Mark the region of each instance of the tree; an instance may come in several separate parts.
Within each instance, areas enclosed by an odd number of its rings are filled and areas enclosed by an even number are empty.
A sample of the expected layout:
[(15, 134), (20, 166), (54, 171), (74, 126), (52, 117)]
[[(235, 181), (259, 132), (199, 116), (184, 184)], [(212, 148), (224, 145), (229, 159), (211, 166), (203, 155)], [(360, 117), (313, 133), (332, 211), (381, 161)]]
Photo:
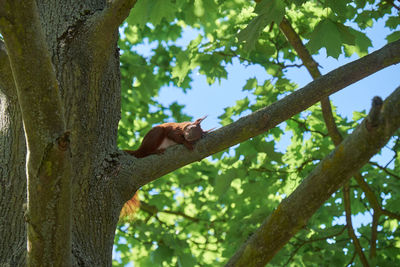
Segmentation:
[[(265, 0), (254, 3), (240, 0), (150, 1), (117, 0), (101, 1), (65, 1), (1, 0), (0, 5), (0, 145), (0, 207), (2, 216), (0, 220), (0, 266), (22, 266), (26, 262), (31, 266), (111, 266), (114, 236), (122, 265), (132, 259), (139, 267), (151, 264), (190, 266), (196, 265), (262, 266), (269, 262), (278, 265), (293, 263), (300, 265), (335, 263), (339, 264), (383, 264), (399, 261), (398, 230), (400, 211), (396, 191), (400, 184), (398, 147), (400, 118), (400, 87), (384, 100), (374, 97), (369, 114), (359, 111), (352, 122), (335, 114), (328, 97), (349, 85), (400, 61), (398, 2), (392, 1), (299, 1)], [(190, 91), (193, 70), (206, 76), (209, 83), (227, 78), (226, 66), (235, 61), (264, 68), (271, 77), (262, 82), (251, 77), (243, 87), (251, 96), (226, 109), (220, 118), (223, 126), (199, 141), (192, 152), (181, 146), (175, 146), (158, 155), (137, 159), (120, 150), (138, 146), (140, 139), (153, 125), (169, 118), (179, 121), (191, 119), (177, 102), (165, 107), (154, 98), (163, 86), (174, 85)], [(327, 55), (336, 58), (356, 53), (361, 57), (324, 75), (320, 74), (317, 62), (311, 57), (325, 47)], [(380, 18), (392, 32), (387, 37), (388, 44), (376, 51), (367, 53), (371, 43), (364, 31)], [(134, 220), (119, 220), (119, 213), (123, 205), (141, 187), (141, 208)], [(304, 66), (315, 80), (299, 90), (285, 75), (287, 68)], [(387, 142), (395, 155), (386, 166), (370, 160)], [(372, 212), (372, 223), (355, 230), (352, 226), (351, 214)], [(185, 24), (197, 30), (198, 36), (182, 47), (175, 43), (184, 33)], [(286, 130), (292, 132), (291, 143), (284, 153), (277, 151), (276, 144)], [(141, 45), (152, 48), (145, 58), (135, 48)], [(335, 217), (346, 217), (345, 225), (333, 224)], [(119, 26), (122, 38), (118, 41)]]

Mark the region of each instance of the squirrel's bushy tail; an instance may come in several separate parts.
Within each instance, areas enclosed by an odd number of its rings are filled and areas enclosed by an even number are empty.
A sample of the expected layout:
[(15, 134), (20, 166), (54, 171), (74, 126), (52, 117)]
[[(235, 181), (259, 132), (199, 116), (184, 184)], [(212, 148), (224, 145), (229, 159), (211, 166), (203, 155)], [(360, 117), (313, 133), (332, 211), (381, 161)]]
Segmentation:
[(120, 215), (120, 219), (132, 219), (140, 207), (140, 200), (139, 202), (138, 192), (136, 192), (132, 198), (125, 203), (121, 211)]

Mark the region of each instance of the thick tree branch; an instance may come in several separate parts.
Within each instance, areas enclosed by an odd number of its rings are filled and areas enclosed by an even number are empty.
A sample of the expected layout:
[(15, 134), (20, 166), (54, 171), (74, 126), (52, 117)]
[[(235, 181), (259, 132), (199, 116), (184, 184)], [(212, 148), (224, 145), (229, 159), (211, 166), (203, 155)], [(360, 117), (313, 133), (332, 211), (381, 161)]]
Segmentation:
[(4, 38), (17, 91), (18, 100), (21, 110), (28, 150), (27, 166), (28, 186), (28, 212), (27, 216), (28, 228), (28, 266), (43, 266), (50, 262), (60, 266), (69, 266), (71, 262), (71, 213), (70, 174), (69, 135), (65, 129), (64, 117), (58, 85), (39, 19), (35, 0), (5, 0), (0, 2), (0, 13), (5, 15), (5, 19), (0, 19), (0, 30)]
[(0, 29), (4, 37), (15, 81), (17, 86), (18, 96), (24, 122), (24, 126), (31, 156), (35, 158), (36, 167), (33, 171), (37, 172), (45, 149), (49, 142), (53, 143), (56, 139), (64, 134), (65, 128), (63, 114), (61, 107), (61, 100), (59, 94), (58, 85), (39, 21), (37, 13), (35, 1), (31, 0), (27, 1), (10, 1), (4, 1), (8, 3), (9, 13), (13, 23), (0, 23)]
[(320, 163), (296, 189), (289, 197), (285, 199), (267, 219), (251, 238), (240, 248), (227, 264), (227, 266), (263, 266), (270, 261), (283, 245), (305, 225), (309, 219), (326, 200), (345, 182), (375, 154), (381, 149), (389, 139), (400, 126), (400, 86), (385, 101), (380, 116), (380, 124), (372, 129), (368, 129), (365, 120), (338, 147)]
[[(313, 59), (311, 55), (303, 44), (300, 38), (285, 17), (280, 24), (280, 29), (285, 35), (289, 42), (293, 46), (309, 72), (314, 79), (315, 79), (321, 76), (317, 62)], [(346, 220), (348, 233), (352, 240), (355, 247), (355, 250), (359, 256), (361, 261), (364, 266), (370, 266), (363, 252), (359, 241), (355, 233), (352, 224), (349, 186), (348, 182), (343, 186), (344, 201), (344, 205), (346, 213)], [(336, 148), (343, 140), (343, 139), (338, 129), (334, 119), (330, 101), (328, 96), (321, 99), (321, 106), (324, 120), (330, 137)], [(375, 113), (379, 115), (380, 109), (374, 109), (378, 111)], [(370, 118), (375, 117), (371, 114)]]
[(123, 200), (127, 201), (132, 196), (136, 189), (174, 170), (190, 163), (194, 162), (258, 135), (263, 133), (311, 106), (327, 96), (336, 92), (353, 83), (386, 67), (400, 62), (400, 40), (388, 45), (362, 58), (347, 64), (319, 78), (288, 96), (265, 108), (259, 110), (211, 133), (197, 143), (193, 152), (189, 151), (182, 146), (176, 146), (169, 149), (162, 155), (153, 155), (141, 159), (137, 159), (127, 154), (122, 155), (120, 159), (119, 178), (114, 180), (118, 194), (121, 194)]
[(88, 43), (93, 45), (94, 43), (95, 48), (93, 52), (97, 55), (92, 59), (100, 61), (98, 64), (100, 66), (104, 65), (102, 61), (106, 60), (109, 56), (114, 54), (111, 50), (114, 46), (118, 38), (118, 28), (126, 18), (136, 3), (136, 0), (108, 0), (105, 7), (102, 11), (97, 13), (87, 22), (86, 27), (89, 34), (84, 38), (88, 38)]
[(133, 8), (137, 1), (135, 0), (108, 0), (106, 8), (102, 11), (99, 19), (103, 20), (102, 21), (101, 24), (106, 27), (108, 28), (112, 28), (114, 30), (118, 28), (126, 18), (129, 14), (131, 9)]
[(4, 42), (0, 40), (0, 91), (2, 91), (6, 96), (10, 98), (15, 99), (17, 98), (17, 94), (15, 86), (14, 80), (11, 69), (7, 51)]

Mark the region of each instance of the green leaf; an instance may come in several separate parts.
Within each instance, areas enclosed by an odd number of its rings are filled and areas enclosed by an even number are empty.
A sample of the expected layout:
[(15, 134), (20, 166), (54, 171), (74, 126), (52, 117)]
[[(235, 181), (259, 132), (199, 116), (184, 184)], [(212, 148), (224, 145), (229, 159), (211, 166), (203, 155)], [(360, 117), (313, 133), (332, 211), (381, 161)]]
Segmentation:
[(354, 53), (357, 53), (360, 57), (364, 56), (368, 54), (368, 47), (372, 47), (372, 43), (365, 33), (361, 32), (355, 30), (350, 28), (350, 32), (355, 36), (355, 44), (353, 45), (345, 45), (344, 49), (346, 54), (346, 56), (350, 56)]
[(356, 17), (355, 21), (361, 29), (364, 29), (368, 27), (372, 27), (373, 25), (373, 17), (367, 12), (363, 12), (359, 14)]
[(364, 110), (364, 112), (353, 111), (353, 118), (351, 118), (355, 121), (357, 121), (366, 117), (367, 115)]
[(191, 61), (186, 51), (180, 51), (176, 56), (176, 65), (177, 66), (173, 67), (172, 74), (172, 78), (178, 78), (178, 84), (181, 84), (191, 69)]
[(161, 265), (164, 261), (168, 261), (173, 255), (174, 250), (166, 246), (162, 245), (160, 245), (156, 250), (151, 253), (151, 258), (152, 262), (157, 264), (161, 266)]
[(257, 41), (258, 37), (265, 27), (273, 22), (279, 25), (284, 15), (285, 11), (285, 3), (281, 0), (263, 0), (256, 6), (255, 11), (259, 15), (253, 19), (251, 21), (247, 26), (247, 27), (239, 32), (238, 37), (239, 42), (246, 41), (246, 48), (249, 50), (253, 50)]
[(385, 38), (388, 42), (389, 43), (396, 41), (400, 39), (400, 31), (395, 31), (397, 32), (394, 32), (390, 34)]
[(257, 80), (256, 78), (252, 78), (247, 80), (245, 85), (244, 85), (242, 90), (245, 91), (249, 91), (255, 88), (256, 88), (257, 84)]
[(272, 18), (269, 18), (270, 22), (274, 21), (278, 24), (280, 23), (283, 17), (285, 8), (285, 4), (284, 1), (280, 0), (262, 0), (261, 2), (256, 5), (255, 12), (256, 13), (260, 15), (270, 16)]
[(326, 48), (327, 55), (336, 58), (338, 58), (341, 52), (342, 38), (341, 34), (338, 29), (337, 24), (329, 19), (324, 19), (316, 26), (311, 36), (310, 40), (306, 45), (310, 52), (313, 54), (317, 53), (322, 47)]
[(236, 105), (232, 108), (234, 108), (234, 113), (235, 115), (239, 115), (244, 111), (248, 109), (250, 101), (249, 101), (248, 97), (243, 98), (245, 99), (238, 100), (236, 101)]
[(194, 257), (190, 254), (184, 253), (186, 254), (179, 254), (178, 257), (178, 266), (181, 267), (189, 267), (194, 266), (196, 265), (196, 261)]
[(341, 1), (335, 0), (326, 0), (325, 4), (326, 3), (336, 14), (346, 14), (346, 1), (340, 0)]
[(392, 16), (390, 17), (389, 17), (385, 23), (385, 26), (388, 27), (393, 30), (397, 28), (398, 25), (400, 25), (400, 17), (398, 16)]
[(304, 3), (308, 1), (307, 0), (294, 0), (292, 1), (296, 6), (300, 6)]
[(231, 185), (231, 183), (235, 177), (231, 174), (233, 174), (232, 171), (230, 171), (228, 172), (223, 174), (216, 177), (215, 182), (214, 188), (214, 192), (217, 196), (222, 197), (230, 187)]
[(219, 80), (223, 78), (227, 78), (227, 72), (225, 68), (222, 64), (222, 57), (220, 57), (216, 54), (200, 54), (196, 59), (196, 64), (200, 65), (199, 73), (207, 76), (207, 81), (209, 84), (213, 84), (217, 79)]
[(395, 219), (389, 219), (384, 222), (383, 227), (387, 228), (389, 231), (394, 232), (399, 226), (399, 221)]
[(336, 23), (337, 28), (340, 34), (341, 39), (344, 44), (353, 45), (355, 45), (355, 36), (353, 33), (352, 28), (351, 28), (339, 23)]
[(199, 48), (198, 47), (201, 43), (203, 39), (203, 36), (199, 34), (196, 38), (191, 41), (190, 42), (188, 46), (187, 50), (191, 50)]
[(154, 1), (139, 0), (135, 5), (131, 12), (130, 17), (129, 15), (128, 22), (131, 24), (135, 24), (143, 27), (146, 23), (150, 22), (154, 25), (158, 25), (164, 17), (169, 21), (173, 20), (175, 16), (177, 10), (177, 6), (170, 0), (152, 0)]

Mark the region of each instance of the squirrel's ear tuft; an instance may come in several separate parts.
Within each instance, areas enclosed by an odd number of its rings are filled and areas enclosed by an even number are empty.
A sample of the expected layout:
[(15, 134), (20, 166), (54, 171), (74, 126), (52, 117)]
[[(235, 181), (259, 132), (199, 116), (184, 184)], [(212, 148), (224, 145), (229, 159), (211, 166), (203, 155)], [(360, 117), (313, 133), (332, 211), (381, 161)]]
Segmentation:
[(207, 118), (208, 115), (205, 115), (205, 116), (196, 120), (193, 124), (199, 124), (206, 118)]

